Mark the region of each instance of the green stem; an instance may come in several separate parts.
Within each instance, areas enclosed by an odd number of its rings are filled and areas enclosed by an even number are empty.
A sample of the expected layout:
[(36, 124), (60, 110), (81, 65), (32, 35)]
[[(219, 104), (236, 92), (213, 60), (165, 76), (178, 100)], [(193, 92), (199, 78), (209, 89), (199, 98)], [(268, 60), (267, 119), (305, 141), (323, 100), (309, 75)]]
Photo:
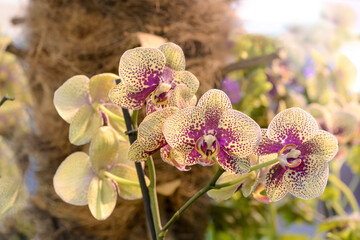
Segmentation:
[(132, 116), (131, 118), (134, 129), (138, 129), (138, 122), (137, 124), (138, 118), (138, 114), (139, 110), (133, 110)]
[(338, 215), (342, 216), (346, 215), (346, 213), (342, 206), (341, 205), (338, 201), (332, 201), (332, 206), (337, 213)]
[(161, 227), (161, 222), (159, 210), (158, 203), (156, 188), (156, 177), (154, 161), (153, 160), (151, 155), (147, 160), (147, 164), (149, 171), (150, 185), (148, 186), (151, 205), (152, 211), (152, 215), (154, 222), (155, 230), (157, 235), (159, 234)]
[(116, 114), (112, 112), (104, 106), (100, 104), (99, 103), (99, 108), (110, 117), (113, 118), (113, 119), (123, 123), (125, 123), (125, 119), (123, 117)]
[(251, 167), (249, 172), (251, 172), (255, 170), (269, 166), (278, 162), (279, 161), (277, 158), (257, 165), (255, 165)]
[(277, 212), (276, 207), (274, 203), (269, 203), (268, 206), (269, 206), (269, 210), (271, 219), (271, 225), (273, 233), (272, 236), (274, 240), (278, 239), (277, 232)]
[(106, 176), (112, 179), (121, 184), (125, 184), (126, 185), (140, 187), (140, 184), (137, 182), (132, 181), (124, 178), (119, 177), (109, 172), (105, 171), (104, 174)]
[(359, 206), (355, 197), (352, 192), (348, 187), (347, 185), (343, 183), (340, 179), (333, 174), (330, 174), (328, 180), (343, 192), (345, 196), (348, 200), (352, 208), (355, 213), (359, 213)]
[(222, 175), (225, 170), (221, 168), (220, 167), (216, 173), (209, 183), (198, 192), (183, 205), (171, 218), (161, 230), (159, 234), (158, 233), (159, 240), (163, 240), (168, 229), (178, 218), (181, 214), (199, 198), (207, 192), (212, 189), (214, 189), (216, 182), (221, 175)]

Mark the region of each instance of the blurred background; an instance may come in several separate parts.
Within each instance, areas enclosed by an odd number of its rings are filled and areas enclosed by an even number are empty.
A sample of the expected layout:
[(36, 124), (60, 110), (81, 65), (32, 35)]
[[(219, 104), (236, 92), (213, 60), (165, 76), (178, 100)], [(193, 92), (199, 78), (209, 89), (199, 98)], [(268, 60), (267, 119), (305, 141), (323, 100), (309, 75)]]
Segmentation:
[[(113, 215), (105, 221), (100, 222), (93, 219), (87, 207), (76, 207), (62, 202), (53, 190), (52, 179), (59, 164), (72, 152), (87, 148), (71, 146), (68, 140), (68, 126), (58, 115), (52, 103), (54, 91), (71, 76), (78, 74), (92, 75), (103, 72), (117, 73), (118, 62), (123, 51), (142, 45), (141, 33), (148, 33), (162, 37), (183, 47), (187, 62), (187, 69), (196, 75), (201, 83), (198, 97), (211, 88), (219, 88), (227, 92), (235, 108), (249, 115), (262, 127), (266, 128), (271, 120), (278, 112), (291, 107), (300, 107), (312, 114), (322, 128), (338, 137), (340, 152), (330, 163), (331, 173), (337, 181), (329, 181), (323, 195), (314, 200), (300, 200), (288, 195), (281, 201), (268, 204), (258, 201), (255, 195), (245, 198), (239, 190), (229, 201), (214, 201), (204, 196), (182, 216), (170, 230), (167, 239), (230, 239), (360, 239), (360, 218), (358, 206), (360, 195), (360, 0), (307, 0), (297, 1), (275, 0), (177, 0), (102, 0), (83, 1), (51, 0), (0, 0), (0, 99), (4, 96), (15, 97), (15, 101), (7, 101), (0, 107), (0, 239), (147, 239), (142, 201), (119, 201)], [(189, 172), (181, 172), (163, 163), (157, 155), (155, 159), (159, 186), (180, 181), (180, 185), (174, 183), (170, 191), (159, 193), (163, 222), (210, 179), (213, 169), (196, 166)]]

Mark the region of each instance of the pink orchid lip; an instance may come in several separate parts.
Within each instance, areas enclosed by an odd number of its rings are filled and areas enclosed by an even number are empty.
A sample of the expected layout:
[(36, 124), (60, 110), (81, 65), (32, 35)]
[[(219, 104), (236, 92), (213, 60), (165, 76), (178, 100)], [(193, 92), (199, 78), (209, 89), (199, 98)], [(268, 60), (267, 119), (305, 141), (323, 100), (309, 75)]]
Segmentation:
[(160, 83), (157, 87), (153, 92), (151, 96), (152, 101), (154, 105), (166, 105), (168, 101), (170, 93), (172, 89), (171, 85), (167, 83)]
[[(280, 165), (285, 169), (287, 169), (287, 167), (292, 168), (298, 167), (301, 163), (302, 162), (301, 159), (296, 158), (302, 153), (300, 151), (296, 149), (298, 145), (294, 144), (286, 144), (278, 153), (278, 157)], [(289, 159), (290, 161), (290, 162), (288, 161)]]
[(199, 164), (204, 165), (212, 165), (216, 160), (216, 156), (219, 152), (220, 150), (220, 146), (218, 141), (215, 136), (211, 135), (206, 135), (197, 139), (195, 146), (196, 151), (200, 153), (202, 155), (199, 159)]

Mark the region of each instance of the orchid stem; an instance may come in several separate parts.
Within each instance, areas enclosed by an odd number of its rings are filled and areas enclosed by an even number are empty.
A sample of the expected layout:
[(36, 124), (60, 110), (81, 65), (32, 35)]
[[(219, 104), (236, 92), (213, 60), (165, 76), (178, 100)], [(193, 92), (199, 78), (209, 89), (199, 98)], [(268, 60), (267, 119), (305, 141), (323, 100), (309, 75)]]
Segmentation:
[(111, 118), (113, 118), (113, 119), (123, 123), (125, 123), (125, 121), (123, 117), (116, 114), (111, 111), (104, 106), (100, 104), (99, 107), (101, 110)]
[(352, 192), (347, 185), (343, 183), (340, 179), (333, 174), (330, 174), (328, 179), (329, 181), (330, 182), (342, 191), (345, 196), (348, 200), (352, 208), (355, 213), (359, 213), (359, 206), (355, 197)]
[(269, 208), (270, 215), (271, 219), (271, 225), (273, 233), (273, 239), (278, 239), (277, 228), (277, 212), (275, 204), (273, 202), (268, 204)]
[(161, 227), (161, 220), (159, 211), (157, 195), (156, 188), (156, 177), (154, 161), (153, 160), (151, 155), (147, 160), (147, 164), (149, 172), (150, 184), (148, 187), (150, 199), (152, 210), (152, 215), (154, 222), (156, 234), (159, 234)]
[(140, 187), (140, 184), (137, 182), (131, 181), (117, 176), (109, 172), (105, 171), (104, 174), (106, 176), (112, 179), (121, 184), (123, 184), (131, 186)]
[(275, 159), (259, 164), (255, 165), (251, 167), (249, 172), (251, 172), (255, 170), (269, 166), (278, 162), (280, 160), (276, 159)]
[[(147, 221), (148, 227), (151, 237), (152, 240), (157, 240), (157, 236), (155, 228), (155, 226), (152, 213), (151, 204), (149, 193), (146, 185), (144, 171), (141, 163), (139, 162), (135, 162), (135, 165), (140, 185), (143, 198), (144, 207)], [(134, 129), (134, 125), (132, 124), (132, 120), (129, 113), (128, 109), (122, 109), (127, 131), (130, 131)], [(133, 132), (128, 135), (131, 144), (136, 141), (137, 136), (137, 132)], [(137, 123), (137, 119), (133, 122)]]
[(158, 233), (159, 240), (160, 240), (164, 239), (165, 235), (167, 232), (169, 227), (178, 219), (181, 214), (199, 198), (207, 192), (212, 189), (214, 189), (216, 182), (219, 178), (224, 172), (225, 170), (221, 168), (220, 167), (216, 173), (209, 183), (198, 192), (192, 197), (176, 212), (161, 230), (159, 234)]

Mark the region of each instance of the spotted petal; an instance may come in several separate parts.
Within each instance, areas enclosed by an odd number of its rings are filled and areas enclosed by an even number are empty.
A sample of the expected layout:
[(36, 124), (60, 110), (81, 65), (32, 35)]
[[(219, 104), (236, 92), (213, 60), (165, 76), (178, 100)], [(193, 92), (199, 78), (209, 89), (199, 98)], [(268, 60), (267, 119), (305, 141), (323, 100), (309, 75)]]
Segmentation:
[(205, 122), (204, 118), (203, 111), (199, 111), (196, 107), (187, 107), (189, 108), (182, 109), (178, 111), (168, 118), (166, 120), (163, 127), (163, 133), (165, 137), (167, 143), (174, 149), (183, 153), (189, 153), (194, 148), (196, 140), (203, 135), (203, 131), (205, 127)]
[(115, 80), (120, 78), (117, 75), (109, 73), (102, 73), (104, 74), (99, 74), (92, 77), (91, 76), (90, 83), (90, 95), (91, 97), (93, 102), (106, 102), (108, 99), (108, 94), (111, 89), (116, 86)]
[[(334, 158), (338, 151), (338, 144), (337, 140), (335, 136), (325, 131), (321, 130), (319, 130), (318, 134), (314, 137), (308, 141), (304, 142), (301, 146), (298, 147), (301, 153), (301, 156), (305, 156), (309, 158), (314, 159), (314, 161), (321, 161), (319, 162), (329, 161)], [(312, 167), (316, 167), (318, 166), (314, 166)]]
[(283, 180), (283, 178), (285, 171), (281, 165), (277, 164), (272, 167), (271, 167), (266, 176), (266, 181), (265, 188), (267, 195), (271, 200), (272, 201), (276, 201), (280, 200), (286, 195), (288, 191)]
[(119, 144), (118, 141), (118, 137), (114, 130), (110, 127), (106, 126), (100, 128), (94, 136), (92, 140), (90, 145), (89, 152), (91, 164), (94, 170), (98, 172), (102, 170), (106, 169), (113, 165), (117, 161), (118, 153), (118, 148)]
[(250, 168), (250, 159), (249, 157), (245, 157), (241, 158), (235, 157), (228, 154), (223, 150), (220, 150), (219, 154), (217, 155), (219, 164), (225, 171), (236, 174), (241, 174), (249, 172)]
[(283, 177), (283, 181), (286, 188), (290, 193), (296, 197), (304, 199), (312, 199), (317, 197), (321, 195), (325, 189), (328, 177), (329, 172), (329, 168), (327, 163), (322, 161), (318, 161), (315, 159), (303, 158), (303, 164), (293, 169), (287, 169)]
[(182, 160), (181, 156), (178, 155), (176, 151), (174, 151), (168, 144), (166, 145), (160, 149), (160, 154), (163, 161), (173, 166), (174, 166), (181, 171), (188, 171), (191, 169), (186, 168), (186, 164), (182, 164), (182, 161), (179, 161), (178, 163), (177, 159), (181, 160), (179, 158), (179, 156)]
[(129, 159), (133, 161), (137, 161), (146, 160), (147, 157), (155, 151), (166, 145), (166, 141), (162, 131), (163, 126), (166, 119), (177, 111), (179, 110), (174, 107), (168, 107), (161, 110), (155, 112), (147, 116), (140, 125), (138, 131), (138, 140), (133, 143), (134, 146), (131, 146), (129, 150)]
[(54, 97), (53, 101), (56, 109), (59, 114), (66, 122), (70, 123), (75, 115), (84, 104), (90, 104), (89, 91), (89, 80), (87, 76), (82, 75), (78, 75), (69, 79), (61, 86), (55, 91)]
[(267, 133), (267, 129), (261, 129), (261, 138), (260, 142), (255, 151), (255, 154), (260, 155), (266, 155), (270, 154), (277, 153), (284, 147), (282, 144), (276, 141), (274, 141), (268, 138)]
[(283, 111), (276, 115), (270, 123), (269, 125), (267, 134), (269, 139), (286, 145), (292, 143), (298, 145), (314, 137), (317, 133), (319, 129), (316, 120), (309, 114), (303, 110), (299, 108), (291, 108)]
[(93, 216), (98, 220), (104, 220), (110, 216), (114, 209), (116, 204), (117, 196), (116, 192), (116, 188), (114, 184), (111, 180), (107, 179), (99, 179), (98, 177), (94, 177), (90, 184), (88, 192), (88, 202), (89, 208)]
[(197, 106), (197, 107), (201, 109), (203, 112), (207, 128), (216, 128), (223, 113), (227, 111), (228, 110), (232, 109), (232, 105), (230, 100), (228, 96), (222, 91), (217, 89), (213, 89), (208, 91), (199, 99)]
[(157, 86), (158, 85), (165, 66), (166, 60), (164, 54), (159, 50), (155, 48), (146, 48), (140, 47), (138, 48), (132, 49), (125, 52), (122, 56), (120, 60), (119, 69), (119, 73), (122, 80), (126, 86), (129, 92), (138, 93), (149, 87)]
[(55, 174), (53, 181), (55, 191), (62, 200), (68, 203), (75, 205), (88, 205), (88, 200), (87, 195), (89, 186), (91, 181), (94, 176), (93, 172), (90, 165), (89, 157), (86, 153), (82, 152), (75, 152), (67, 157), (61, 164), (58, 168)]
[(182, 84), (186, 85), (189, 88), (191, 96), (192, 95), (194, 95), (197, 91), (199, 87), (199, 82), (195, 75), (194, 76), (191, 72), (185, 71), (179, 71), (174, 73), (174, 76), (172, 81), (173, 85), (178, 86), (176, 85)]
[(110, 90), (109, 95), (110, 100), (115, 104), (123, 108), (128, 109), (134, 110), (141, 109), (143, 106), (145, 102), (147, 97), (149, 96), (152, 91), (154, 91), (157, 86), (158, 85), (153, 85), (138, 92), (133, 92), (129, 90), (127, 85), (126, 84), (121, 82), (122, 83), (120, 83)]
[(219, 122), (217, 136), (220, 145), (228, 154), (238, 158), (246, 157), (247, 156), (254, 152), (255, 149), (260, 140), (261, 134), (261, 130), (259, 126), (256, 122), (246, 115), (238, 111), (232, 109), (223, 113)]
[[(113, 168), (109, 171), (113, 174), (121, 178), (138, 183), (139, 182), (137, 174), (135, 168), (122, 164), (118, 164)], [(119, 191), (119, 196), (127, 200), (132, 200), (142, 198), (142, 195), (140, 185), (138, 186), (134, 186), (126, 184), (121, 183), (117, 183), (118, 185)], [(147, 181), (149, 181), (148, 178)]]
[(166, 66), (176, 71), (181, 71), (185, 70), (185, 59), (184, 54), (180, 46), (170, 42), (163, 44), (159, 47), (159, 49), (164, 55), (166, 59)]
[(100, 113), (92, 108), (91, 105), (84, 105), (76, 114), (72, 120), (69, 131), (69, 139), (72, 144), (77, 145), (81, 145), (89, 142), (96, 132), (101, 127), (103, 123), (103, 119)]
[(168, 106), (172, 106), (177, 107), (180, 109), (182, 109), (190, 106), (194, 106), (196, 102), (196, 96), (190, 93), (190, 89), (185, 85), (184, 84), (180, 84), (176, 86), (171, 95), (168, 102)]

